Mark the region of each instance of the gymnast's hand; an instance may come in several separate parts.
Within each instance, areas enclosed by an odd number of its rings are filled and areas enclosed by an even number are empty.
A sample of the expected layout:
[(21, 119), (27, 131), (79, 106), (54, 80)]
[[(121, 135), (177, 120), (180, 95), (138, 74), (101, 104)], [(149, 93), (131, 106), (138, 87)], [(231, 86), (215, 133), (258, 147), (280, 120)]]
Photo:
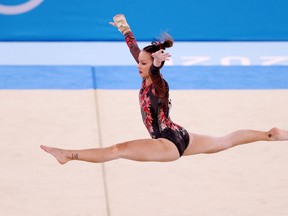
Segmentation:
[(124, 34), (129, 31), (131, 31), (130, 27), (127, 22), (125, 17), (124, 14), (118, 14), (113, 17), (114, 22), (109, 22), (109, 24), (117, 28), (118, 28), (119, 31), (123, 34)]
[(165, 50), (161, 49), (160, 50), (156, 52), (151, 54), (151, 56), (152, 56), (154, 60), (153, 61), (153, 65), (157, 67), (160, 67), (162, 62), (168, 60), (170, 60), (168, 59), (172, 56), (168, 53), (163, 51)]

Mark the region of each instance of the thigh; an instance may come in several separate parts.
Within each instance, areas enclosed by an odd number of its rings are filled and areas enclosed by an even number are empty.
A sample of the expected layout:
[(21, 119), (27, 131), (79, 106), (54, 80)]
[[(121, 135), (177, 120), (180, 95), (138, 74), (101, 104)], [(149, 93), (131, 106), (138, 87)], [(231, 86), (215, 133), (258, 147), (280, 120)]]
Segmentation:
[(118, 157), (138, 161), (151, 161), (166, 162), (175, 160), (179, 158), (179, 153), (176, 146), (172, 142), (168, 140), (163, 138), (158, 138), (160, 139), (143, 139), (125, 142), (116, 145), (116, 148), (118, 152)]
[(220, 137), (216, 137), (204, 135), (195, 134), (189, 133), (190, 139), (189, 145), (188, 146), (183, 155), (184, 156), (192, 155), (196, 154), (207, 153), (205, 154), (214, 153), (221, 151), (223, 147), (222, 143), (226, 143), (224, 139)]

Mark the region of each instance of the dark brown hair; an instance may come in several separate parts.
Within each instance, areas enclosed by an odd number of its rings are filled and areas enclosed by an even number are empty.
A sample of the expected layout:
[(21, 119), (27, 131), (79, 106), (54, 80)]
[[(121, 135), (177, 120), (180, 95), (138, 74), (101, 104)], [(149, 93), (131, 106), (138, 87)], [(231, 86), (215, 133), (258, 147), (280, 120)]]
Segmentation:
[[(143, 48), (143, 50), (151, 54), (156, 52), (160, 50), (161, 49), (166, 50), (164, 49), (169, 48), (173, 46), (174, 41), (172, 37), (167, 33), (162, 33), (158, 40), (155, 40), (151, 42), (151, 45), (149, 45)], [(160, 67), (160, 68), (164, 66), (165, 61), (163, 61)]]

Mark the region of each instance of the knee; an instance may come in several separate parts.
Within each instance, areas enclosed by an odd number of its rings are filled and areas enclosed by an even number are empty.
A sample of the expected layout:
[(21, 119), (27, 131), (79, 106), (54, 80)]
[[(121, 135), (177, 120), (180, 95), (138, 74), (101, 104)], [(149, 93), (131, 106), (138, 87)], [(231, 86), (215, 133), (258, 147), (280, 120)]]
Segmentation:
[(215, 142), (218, 144), (216, 144), (214, 149), (213, 149), (212, 153), (215, 153), (230, 149), (231, 148), (235, 145), (228, 137), (221, 137), (223, 138), (218, 138), (218, 142)]
[(118, 148), (117, 143), (116, 145), (112, 145), (111, 148), (112, 153), (114, 154), (118, 154)]
[(238, 144), (232, 139), (228, 136), (229, 137), (225, 137), (221, 140), (222, 146), (222, 147), (221, 151), (229, 149), (235, 146), (236, 145)]
[(121, 144), (116, 144), (111, 146), (111, 150), (113, 154), (113, 156), (114, 154), (116, 158), (122, 158), (125, 153), (127, 146), (127, 144), (125, 143), (119, 143)]

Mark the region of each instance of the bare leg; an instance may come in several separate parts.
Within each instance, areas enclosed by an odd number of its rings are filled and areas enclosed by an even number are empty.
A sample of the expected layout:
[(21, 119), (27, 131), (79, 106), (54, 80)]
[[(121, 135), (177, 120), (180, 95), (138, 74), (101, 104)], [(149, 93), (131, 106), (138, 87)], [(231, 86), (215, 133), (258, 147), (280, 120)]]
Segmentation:
[(79, 160), (88, 162), (99, 163), (114, 160), (119, 158), (123, 158), (138, 161), (157, 161), (162, 162), (175, 160), (179, 158), (179, 154), (177, 149), (175, 145), (170, 141), (166, 139), (144, 139), (138, 140), (130, 141), (103, 148), (86, 149), (80, 150), (68, 150), (50, 147), (45, 146), (41, 146), (42, 149), (56, 158), (60, 164), (64, 164), (71, 160)]
[(262, 131), (248, 130), (242, 130), (236, 131), (223, 137), (214, 137), (202, 135), (194, 134), (190, 134), (190, 142), (188, 147), (184, 153), (185, 156), (190, 155), (204, 153), (214, 153), (228, 149), (235, 146), (249, 143), (259, 141), (281, 141), (288, 140), (288, 131), (284, 130), (281, 130), (277, 128), (273, 128), (266, 132)]

